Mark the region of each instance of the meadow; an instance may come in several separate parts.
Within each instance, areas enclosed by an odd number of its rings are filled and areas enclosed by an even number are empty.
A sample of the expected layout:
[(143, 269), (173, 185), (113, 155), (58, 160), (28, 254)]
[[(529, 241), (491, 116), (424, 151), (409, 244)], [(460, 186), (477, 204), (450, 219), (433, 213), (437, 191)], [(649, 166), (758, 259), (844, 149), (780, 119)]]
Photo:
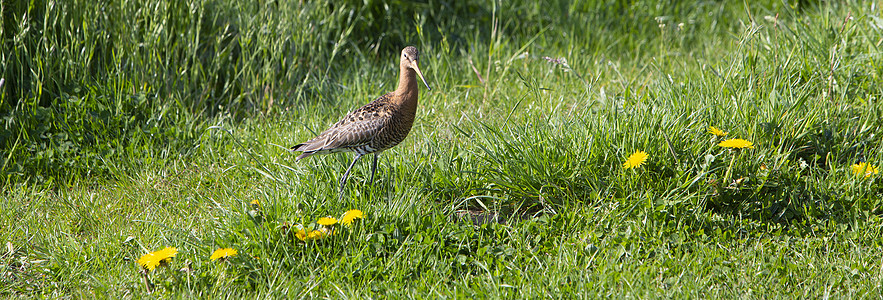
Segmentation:
[[(801, 1), (546, 1), (243, 1), (221, 0), (3, 1), (0, 10), (0, 243), (0, 298), (55, 298), (283, 298), (880, 298), (883, 282), (883, 194), (881, 132), (883, 113), (883, 19), (879, 2)], [(422, 89), (415, 125), (404, 143), (382, 153), (375, 182), (370, 182), (370, 160), (357, 163), (340, 202), (336, 183), (352, 158), (351, 154), (312, 156), (297, 163), (287, 148), (314, 136), (354, 109), (395, 88), (399, 50), (410, 44), (421, 50), (420, 66), (432, 90)]]

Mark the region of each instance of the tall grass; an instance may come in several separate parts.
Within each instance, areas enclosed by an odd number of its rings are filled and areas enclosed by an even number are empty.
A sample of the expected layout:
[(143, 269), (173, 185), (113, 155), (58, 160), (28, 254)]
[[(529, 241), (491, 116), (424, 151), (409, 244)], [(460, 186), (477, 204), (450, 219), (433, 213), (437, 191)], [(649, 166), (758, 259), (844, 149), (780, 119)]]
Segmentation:
[[(196, 133), (211, 124), (213, 118), (239, 118), (277, 112), (304, 102), (332, 101), (342, 88), (349, 64), (376, 58), (414, 40), (436, 59), (474, 54), (475, 63), (483, 66), (483, 76), (495, 76), (490, 67), (500, 59), (500, 49), (526, 47), (528, 37), (543, 44), (541, 48), (560, 49), (545, 55), (572, 54), (571, 64), (583, 66), (582, 59), (605, 53), (630, 53), (624, 49), (642, 49), (637, 58), (644, 56), (641, 43), (648, 39), (633, 38), (655, 33), (656, 28), (646, 22), (651, 17), (694, 10), (693, 4), (650, 8), (642, 3), (627, 5), (616, 2), (560, 2), (545, 6), (532, 3), (509, 3), (505, 5), (471, 3), (351, 2), (338, 3), (289, 1), (237, 3), (206, 1), (163, 3), (152, 1), (97, 2), (91, 1), (7, 1), (3, 7), (2, 46), (3, 59), (0, 68), (5, 82), (0, 107), (7, 121), (0, 138), (7, 155), (2, 166), (6, 182), (32, 179), (38, 182), (72, 179), (69, 175), (111, 177), (140, 167), (110, 163), (129, 156), (161, 161), (170, 154), (150, 150), (167, 146), (179, 152), (193, 146)], [(725, 13), (710, 6), (699, 5), (694, 13)], [(505, 72), (490, 79), (488, 85), (498, 85)], [(585, 31), (584, 24), (590, 24), (606, 30)], [(719, 15), (704, 21), (714, 23), (727, 17)], [(437, 77), (437, 82), (452, 82), (450, 77)]]

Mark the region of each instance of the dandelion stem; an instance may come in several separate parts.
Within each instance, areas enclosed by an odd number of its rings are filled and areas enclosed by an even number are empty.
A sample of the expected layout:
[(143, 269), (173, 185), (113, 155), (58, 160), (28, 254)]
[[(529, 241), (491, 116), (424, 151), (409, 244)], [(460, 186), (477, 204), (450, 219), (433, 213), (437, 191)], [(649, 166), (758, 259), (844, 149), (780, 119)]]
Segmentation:
[(148, 277), (148, 274), (146, 270), (141, 270), (141, 274), (143, 279), (143, 281), (146, 287), (147, 293), (150, 294), (152, 293), (152, 285)]
[(729, 185), (729, 181), (732, 171), (736, 157), (739, 154), (734, 154), (732, 157), (731, 161), (727, 169), (722, 183), (724, 187), (728, 186)]

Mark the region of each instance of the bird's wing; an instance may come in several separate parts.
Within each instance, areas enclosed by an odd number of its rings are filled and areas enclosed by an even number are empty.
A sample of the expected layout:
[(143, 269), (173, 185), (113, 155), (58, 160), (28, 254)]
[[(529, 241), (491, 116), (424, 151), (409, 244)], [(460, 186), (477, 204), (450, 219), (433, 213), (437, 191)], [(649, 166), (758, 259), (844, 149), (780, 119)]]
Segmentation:
[(354, 148), (369, 143), (385, 126), (385, 118), (365, 118), (362, 111), (355, 111), (349, 114), (336, 124), (324, 132), (320, 137), (324, 135), (325, 137), (321, 149)]
[(386, 127), (386, 124), (391, 117), (389, 111), (384, 109), (384, 100), (389, 95), (384, 95), (378, 99), (348, 114), (334, 125), (320, 134), (316, 137), (304, 143), (292, 147), (292, 151), (300, 151), (305, 152), (298, 158), (302, 158), (314, 154), (318, 154), (335, 152), (364, 145), (368, 143), (380, 132)]

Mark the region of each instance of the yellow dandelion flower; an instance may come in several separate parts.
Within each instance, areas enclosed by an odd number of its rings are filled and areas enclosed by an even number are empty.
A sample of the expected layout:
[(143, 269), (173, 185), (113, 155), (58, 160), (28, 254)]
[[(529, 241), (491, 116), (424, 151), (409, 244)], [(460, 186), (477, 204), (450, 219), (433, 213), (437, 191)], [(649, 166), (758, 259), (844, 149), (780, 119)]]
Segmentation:
[(648, 158), (648, 154), (643, 151), (637, 151), (629, 156), (623, 164), (623, 168), (627, 169), (640, 167)]
[(708, 130), (708, 132), (714, 135), (721, 137), (725, 136), (729, 133), (727, 132), (725, 132), (713, 126), (709, 126), (707, 130)]
[(160, 264), (160, 260), (155, 254), (151, 253), (147, 253), (140, 258), (138, 259), (137, 263), (143, 267), (144, 268), (152, 271), (154, 269)]
[(220, 248), (216, 250), (215, 250), (211, 256), (210, 255), (210, 259), (214, 261), (214, 260), (223, 259), (230, 257), (235, 256), (239, 253), (236, 249), (228, 248)]
[(322, 217), (316, 222), (319, 224), (325, 226), (329, 226), (334, 225), (338, 223), (338, 220), (332, 217)]
[(259, 200), (255, 199), (250, 202), (250, 204), (256, 207), (260, 207), (260, 203)]
[(296, 237), (302, 241), (305, 241), (308, 234), (305, 230), (301, 229), (296, 232)]
[(307, 241), (319, 239), (323, 238), (330, 234), (330, 232), (327, 228), (323, 228), (318, 230), (300, 230), (296, 233), (296, 237), (302, 241)]
[(735, 139), (731, 139), (723, 141), (718, 144), (720, 147), (735, 148), (743, 148), (754, 149), (754, 147), (752, 143), (746, 140), (737, 138)]
[(164, 257), (161, 259), (169, 261), (171, 260), (171, 258), (175, 257), (178, 252), (177, 248), (173, 247), (167, 247), (159, 251), (157, 251), (157, 254), (162, 257)]
[(163, 249), (158, 251), (148, 253), (143, 256), (136, 262), (144, 268), (152, 271), (157, 267), (172, 260), (171, 258), (175, 257), (177, 253), (177, 249), (174, 247), (167, 247)]
[(851, 168), (854, 175), (859, 176), (869, 177), (875, 174), (878, 174), (879, 172), (878, 168), (865, 162), (860, 162), (862, 163), (852, 164)]
[(331, 234), (332, 232), (327, 228), (322, 227), (318, 230), (314, 230), (308, 234), (307, 238), (310, 239), (319, 239), (324, 238)]
[(354, 209), (347, 211), (343, 216), (341, 221), (346, 225), (351, 225), (354, 221), (356, 219), (362, 219), (364, 215), (362, 211), (357, 209)]

